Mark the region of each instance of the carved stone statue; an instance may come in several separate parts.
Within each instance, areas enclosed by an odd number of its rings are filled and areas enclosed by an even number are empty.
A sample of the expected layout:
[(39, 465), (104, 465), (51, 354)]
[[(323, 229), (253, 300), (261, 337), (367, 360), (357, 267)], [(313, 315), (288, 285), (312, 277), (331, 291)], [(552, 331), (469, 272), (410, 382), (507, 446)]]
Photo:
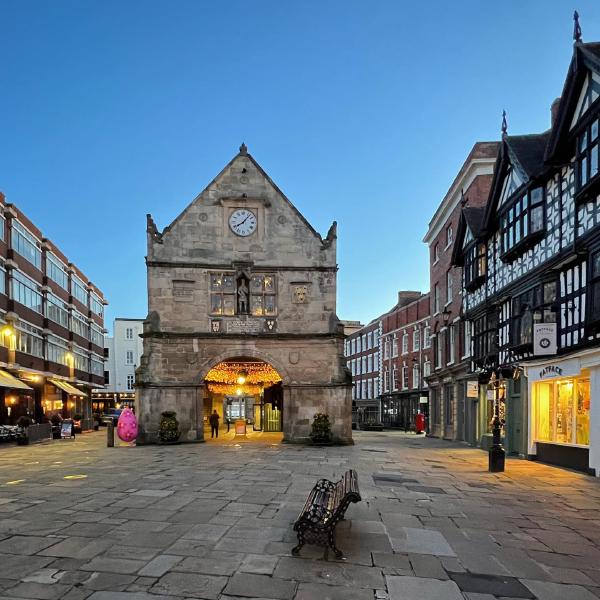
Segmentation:
[(244, 279), (242, 277), (238, 283), (237, 295), (238, 297), (238, 314), (248, 314), (248, 293), (249, 291)]

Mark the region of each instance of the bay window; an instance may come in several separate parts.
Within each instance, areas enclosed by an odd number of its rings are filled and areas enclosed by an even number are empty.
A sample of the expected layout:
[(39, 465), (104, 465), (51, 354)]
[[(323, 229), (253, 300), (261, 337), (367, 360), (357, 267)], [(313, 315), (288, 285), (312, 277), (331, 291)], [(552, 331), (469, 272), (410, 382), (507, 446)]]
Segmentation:
[(485, 243), (475, 243), (466, 250), (465, 255), (464, 275), (465, 287), (468, 291), (472, 291), (484, 283), (486, 277), (487, 265), (487, 248)]
[(52, 293), (48, 293), (46, 305), (45, 316), (49, 319), (68, 329), (69, 325), (69, 315), (67, 305), (66, 303)]
[(36, 282), (17, 270), (13, 270), (12, 275), (12, 298), (17, 302), (41, 314), (42, 312), (42, 299), (41, 288)]
[(67, 268), (52, 252), (47, 252), (46, 257), (46, 272), (47, 276), (64, 289), (68, 291), (68, 275)]
[(578, 191), (585, 187), (597, 177), (599, 170), (599, 158), (598, 141), (599, 123), (598, 119), (594, 119), (581, 133), (578, 137), (577, 142), (577, 152), (576, 156), (577, 174), (577, 189)]
[(486, 362), (486, 358), (495, 356), (498, 352), (498, 314), (496, 310), (492, 310), (473, 320), (472, 341), (473, 339), (473, 358), (481, 367)]
[(15, 220), (12, 220), (12, 249), (39, 269), (41, 269), (41, 242), (26, 229), (22, 224)]
[(513, 259), (535, 242), (544, 234), (545, 224), (544, 187), (538, 187), (529, 191), (510, 204), (510, 208), (506, 209), (500, 217), (500, 233), (502, 254), (501, 258), (506, 261)]
[(514, 297), (512, 301), (510, 342), (513, 347), (527, 346), (533, 343), (533, 327), (535, 323), (552, 323), (556, 322), (555, 304), (557, 299), (557, 282), (553, 281), (538, 285), (525, 292)]

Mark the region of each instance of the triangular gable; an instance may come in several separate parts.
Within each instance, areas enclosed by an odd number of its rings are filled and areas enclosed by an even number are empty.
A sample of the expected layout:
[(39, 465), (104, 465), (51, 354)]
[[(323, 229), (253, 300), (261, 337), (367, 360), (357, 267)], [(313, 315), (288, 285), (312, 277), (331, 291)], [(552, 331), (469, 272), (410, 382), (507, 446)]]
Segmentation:
[(527, 179), (518, 167), (508, 164), (501, 190), (499, 202), (498, 206), (502, 206), (514, 193), (518, 189), (527, 181)]
[[(240, 152), (231, 159), (227, 164), (219, 173), (183, 210), (162, 232), (157, 232), (158, 236), (161, 237), (168, 233), (204, 195), (209, 190), (216, 184), (240, 156), (246, 157), (251, 161), (258, 171), (280, 196), (289, 206), (312, 234), (321, 242), (327, 242), (329, 239), (323, 240), (322, 236), (317, 232), (301, 213), (280, 189), (268, 175), (251, 154), (247, 152), (244, 143), (240, 148)], [(335, 235), (335, 222), (328, 234), (328, 239), (331, 235)]]
[(600, 97), (600, 75), (592, 71), (588, 71), (575, 109), (573, 115), (569, 129), (573, 129), (581, 119), (587, 112), (594, 101)]
[(571, 159), (572, 149), (567, 141), (574, 126), (589, 109), (592, 103), (600, 97), (600, 43), (590, 43), (586, 44), (579, 42), (574, 45), (574, 51), (562, 92), (557, 112), (553, 124), (550, 138), (545, 155), (545, 160), (550, 164), (562, 164)]

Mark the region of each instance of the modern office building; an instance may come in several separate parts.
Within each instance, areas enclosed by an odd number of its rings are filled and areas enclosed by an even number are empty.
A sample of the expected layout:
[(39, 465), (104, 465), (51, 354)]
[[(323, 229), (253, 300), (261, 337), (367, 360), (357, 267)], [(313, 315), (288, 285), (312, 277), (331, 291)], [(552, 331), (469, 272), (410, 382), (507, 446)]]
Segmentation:
[(104, 308), (107, 303), (100, 289), (78, 268), (13, 204), (7, 203), (0, 193), (0, 424), (13, 424), (24, 414), (41, 424), (55, 414), (65, 417), (81, 417), (83, 429), (92, 427), (91, 390), (104, 384), (103, 350), (104, 346)]

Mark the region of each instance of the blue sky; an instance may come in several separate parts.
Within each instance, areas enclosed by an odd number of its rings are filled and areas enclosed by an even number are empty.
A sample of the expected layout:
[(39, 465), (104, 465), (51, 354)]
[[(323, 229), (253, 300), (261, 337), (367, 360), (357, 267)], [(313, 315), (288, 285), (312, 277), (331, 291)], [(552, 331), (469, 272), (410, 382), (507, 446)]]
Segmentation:
[(600, 3), (582, 0), (575, 6), (560, 0), (486, 2), (310, 1), (299, 2), (231, 0), (227, 2), (132, 0), (0, 0), (2, 30), (0, 69), (0, 189), (32, 219), (104, 291), (110, 303), (107, 317), (145, 317), (145, 214), (151, 212), (160, 228), (166, 226), (236, 153), (241, 141), (293, 202), (323, 236), (334, 219), (338, 220), (338, 316), (367, 321), (393, 306), (398, 289), (428, 289), (427, 251), (422, 241), (429, 220), (475, 141), (499, 139), (502, 108), (508, 111), (509, 134), (537, 132), (549, 127), (549, 105), (561, 92), (572, 50), (572, 11), (579, 9), (584, 41), (600, 41)]

